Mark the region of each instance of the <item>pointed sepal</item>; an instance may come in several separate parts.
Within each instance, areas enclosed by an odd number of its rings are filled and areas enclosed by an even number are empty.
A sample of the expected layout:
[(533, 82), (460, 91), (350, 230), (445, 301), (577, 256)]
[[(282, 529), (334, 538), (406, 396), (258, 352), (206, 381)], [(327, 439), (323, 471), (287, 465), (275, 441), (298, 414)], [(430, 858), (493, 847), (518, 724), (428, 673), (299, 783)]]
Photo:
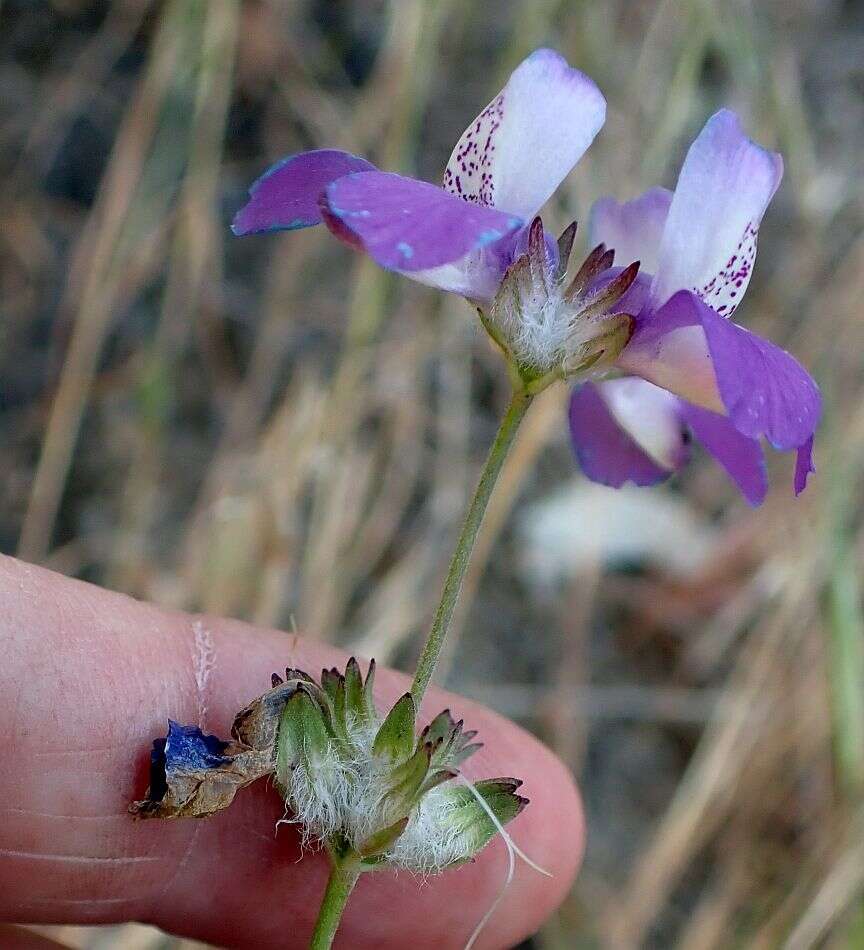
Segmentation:
[(376, 668), (376, 664), (374, 658), (370, 660), (363, 688), (363, 703), (365, 711), (365, 720), (369, 723), (375, 723), (378, 719), (378, 715), (373, 693)]
[(557, 273), (557, 277), (559, 281), (563, 279), (567, 271), (577, 229), (577, 222), (573, 221), (562, 233), (558, 239), (558, 249), (559, 259)]
[(288, 787), (295, 769), (302, 767), (311, 780), (329, 757), (332, 734), (328, 728), (319, 705), (302, 685), (287, 702), (280, 719), (276, 741), (275, 774), (277, 782), (284, 788)]
[(375, 737), (372, 750), (374, 755), (394, 764), (406, 761), (413, 752), (415, 741), (415, 731), (416, 709), (412, 695), (409, 691), (399, 699), (390, 711), (382, 724)]
[(363, 679), (359, 665), (354, 657), (351, 657), (347, 663), (344, 682), (346, 724), (350, 716), (351, 721), (359, 722), (365, 719), (366, 710), (364, 702), (364, 688)]
[(499, 829), (490, 812), (502, 827), (519, 814), (528, 804), (529, 800), (515, 793), (522, 783), (519, 779), (499, 778), (475, 782), (473, 787), (477, 795), (467, 786), (461, 784), (446, 790), (446, 800), (449, 807), (444, 820), (451, 832), (459, 837), (465, 860), (471, 857), (484, 847)]

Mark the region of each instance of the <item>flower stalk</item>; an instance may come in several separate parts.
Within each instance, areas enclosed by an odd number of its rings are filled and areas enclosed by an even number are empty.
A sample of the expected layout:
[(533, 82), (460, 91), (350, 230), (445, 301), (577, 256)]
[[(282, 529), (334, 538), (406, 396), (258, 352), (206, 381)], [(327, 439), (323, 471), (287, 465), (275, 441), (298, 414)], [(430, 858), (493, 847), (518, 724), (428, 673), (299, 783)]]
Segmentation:
[(310, 950), (329, 950), (339, 926), (344, 909), (360, 874), (359, 862), (347, 858), (341, 861), (334, 860), (310, 945)]
[(440, 601), (418, 663), (411, 689), (411, 693), (418, 708), (436, 668), (462, 586), (473, 548), (495, 484), (518, 429), (533, 399), (527, 388), (522, 387), (514, 393), (494, 440), (469, 507), (449, 566)]

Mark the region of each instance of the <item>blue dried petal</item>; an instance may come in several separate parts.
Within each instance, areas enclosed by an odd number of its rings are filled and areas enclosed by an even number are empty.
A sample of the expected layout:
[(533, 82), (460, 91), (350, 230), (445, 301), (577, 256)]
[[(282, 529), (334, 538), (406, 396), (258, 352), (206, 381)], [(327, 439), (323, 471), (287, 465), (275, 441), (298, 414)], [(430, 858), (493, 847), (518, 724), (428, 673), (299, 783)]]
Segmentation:
[(168, 777), (179, 771), (196, 771), (222, 767), (232, 759), (223, 754), (229, 743), (215, 736), (204, 734), (198, 726), (184, 725), (169, 719), (167, 736), (154, 740), (151, 753), (149, 800), (156, 802), (161, 801), (168, 792)]
[(168, 735), (164, 741), (164, 757), (166, 770), (177, 768), (214, 768), (225, 764), (230, 757), (223, 754), (230, 743), (215, 736), (204, 734), (199, 727), (183, 725), (169, 719)]

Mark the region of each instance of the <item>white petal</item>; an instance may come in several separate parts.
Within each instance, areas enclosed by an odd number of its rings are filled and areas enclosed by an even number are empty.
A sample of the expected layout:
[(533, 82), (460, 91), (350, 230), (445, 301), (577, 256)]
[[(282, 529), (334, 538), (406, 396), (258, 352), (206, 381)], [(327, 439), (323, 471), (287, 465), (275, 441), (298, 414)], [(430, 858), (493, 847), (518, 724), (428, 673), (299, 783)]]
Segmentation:
[(399, 271), (405, 276), (415, 281), (434, 288), (461, 295), (471, 301), (487, 304), (495, 295), (500, 285), (502, 274), (496, 260), (482, 250), (473, 253), (458, 261), (433, 268), (417, 271)]
[(605, 120), (605, 99), (591, 79), (569, 66), (560, 54), (548, 49), (540, 49), (529, 56), (513, 73), (502, 91), (467, 128), (458, 142), (447, 165), (443, 184), (446, 189), (468, 200), (496, 207), (528, 220), (535, 215), (570, 171), (591, 143)]
[(682, 427), (680, 418), (679, 401), (674, 395), (642, 379), (629, 377), (604, 381), (595, 385), (616, 422), (650, 458), (665, 469), (676, 470), (682, 464)]
[(679, 177), (664, 230), (652, 293), (655, 305), (660, 306), (679, 290), (693, 290), (716, 312), (728, 317), (740, 301), (749, 282), (755, 258), (757, 234), (764, 212), (782, 177), (782, 158), (751, 141), (743, 134), (737, 115), (722, 109), (710, 119), (689, 150)]

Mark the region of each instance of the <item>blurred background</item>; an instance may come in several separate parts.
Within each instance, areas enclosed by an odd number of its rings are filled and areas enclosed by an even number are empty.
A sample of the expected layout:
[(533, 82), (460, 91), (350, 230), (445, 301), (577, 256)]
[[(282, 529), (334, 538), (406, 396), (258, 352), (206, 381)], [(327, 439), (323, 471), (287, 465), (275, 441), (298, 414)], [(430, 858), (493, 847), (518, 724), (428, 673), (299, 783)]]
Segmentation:
[[(716, 466), (699, 457), (681, 477), (658, 489), (614, 492), (585, 483), (571, 459), (564, 416), (565, 387), (550, 390), (534, 405), (492, 502), (441, 679), (537, 732), (567, 760), (584, 789), (590, 837), (584, 871), (563, 909), (529, 945), (534, 948), (864, 948), (864, 645), (860, 569), (864, 552), (864, 236), (864, 4), (851, 0), (607, 2), (430, 0), (115, 0), (1, 0), (0, 5), (0, 310), (0, 543), (3, 551), (163, 604), (300, 630), (407, 668), (430, 617), (463, 510), (508, 394), (506, 374), (465, 304), (381, 272), (319, 230), (234, 240), (227, 227), (251, 183), (274, 159), (309, 147), (334, 146), (362, 154), (384, 167), (436, 181), (461, 130), (534, 46), (552, 44), (597, 81), (611, 105), (606, 127), (547, 211), (548, 223), (586, 222), (591, 200), (605, 193), (627, 198), (654, 184), (673, 185), (686, 145), (721, 104), (739, 110), (752, 137), (784, 153), (787, 174), (762, 226), (757, 272), (738, 318), (797, 354), (822, 385), (828, 410), (817, 443), (817, 475), (801, 499), (791, 497), (791, 458), (771, 457), (772, 491), (763, 509), (750, 511)], [(55, 930), (71, 947), (152, 948), (179, 945), (151, 929)]]

